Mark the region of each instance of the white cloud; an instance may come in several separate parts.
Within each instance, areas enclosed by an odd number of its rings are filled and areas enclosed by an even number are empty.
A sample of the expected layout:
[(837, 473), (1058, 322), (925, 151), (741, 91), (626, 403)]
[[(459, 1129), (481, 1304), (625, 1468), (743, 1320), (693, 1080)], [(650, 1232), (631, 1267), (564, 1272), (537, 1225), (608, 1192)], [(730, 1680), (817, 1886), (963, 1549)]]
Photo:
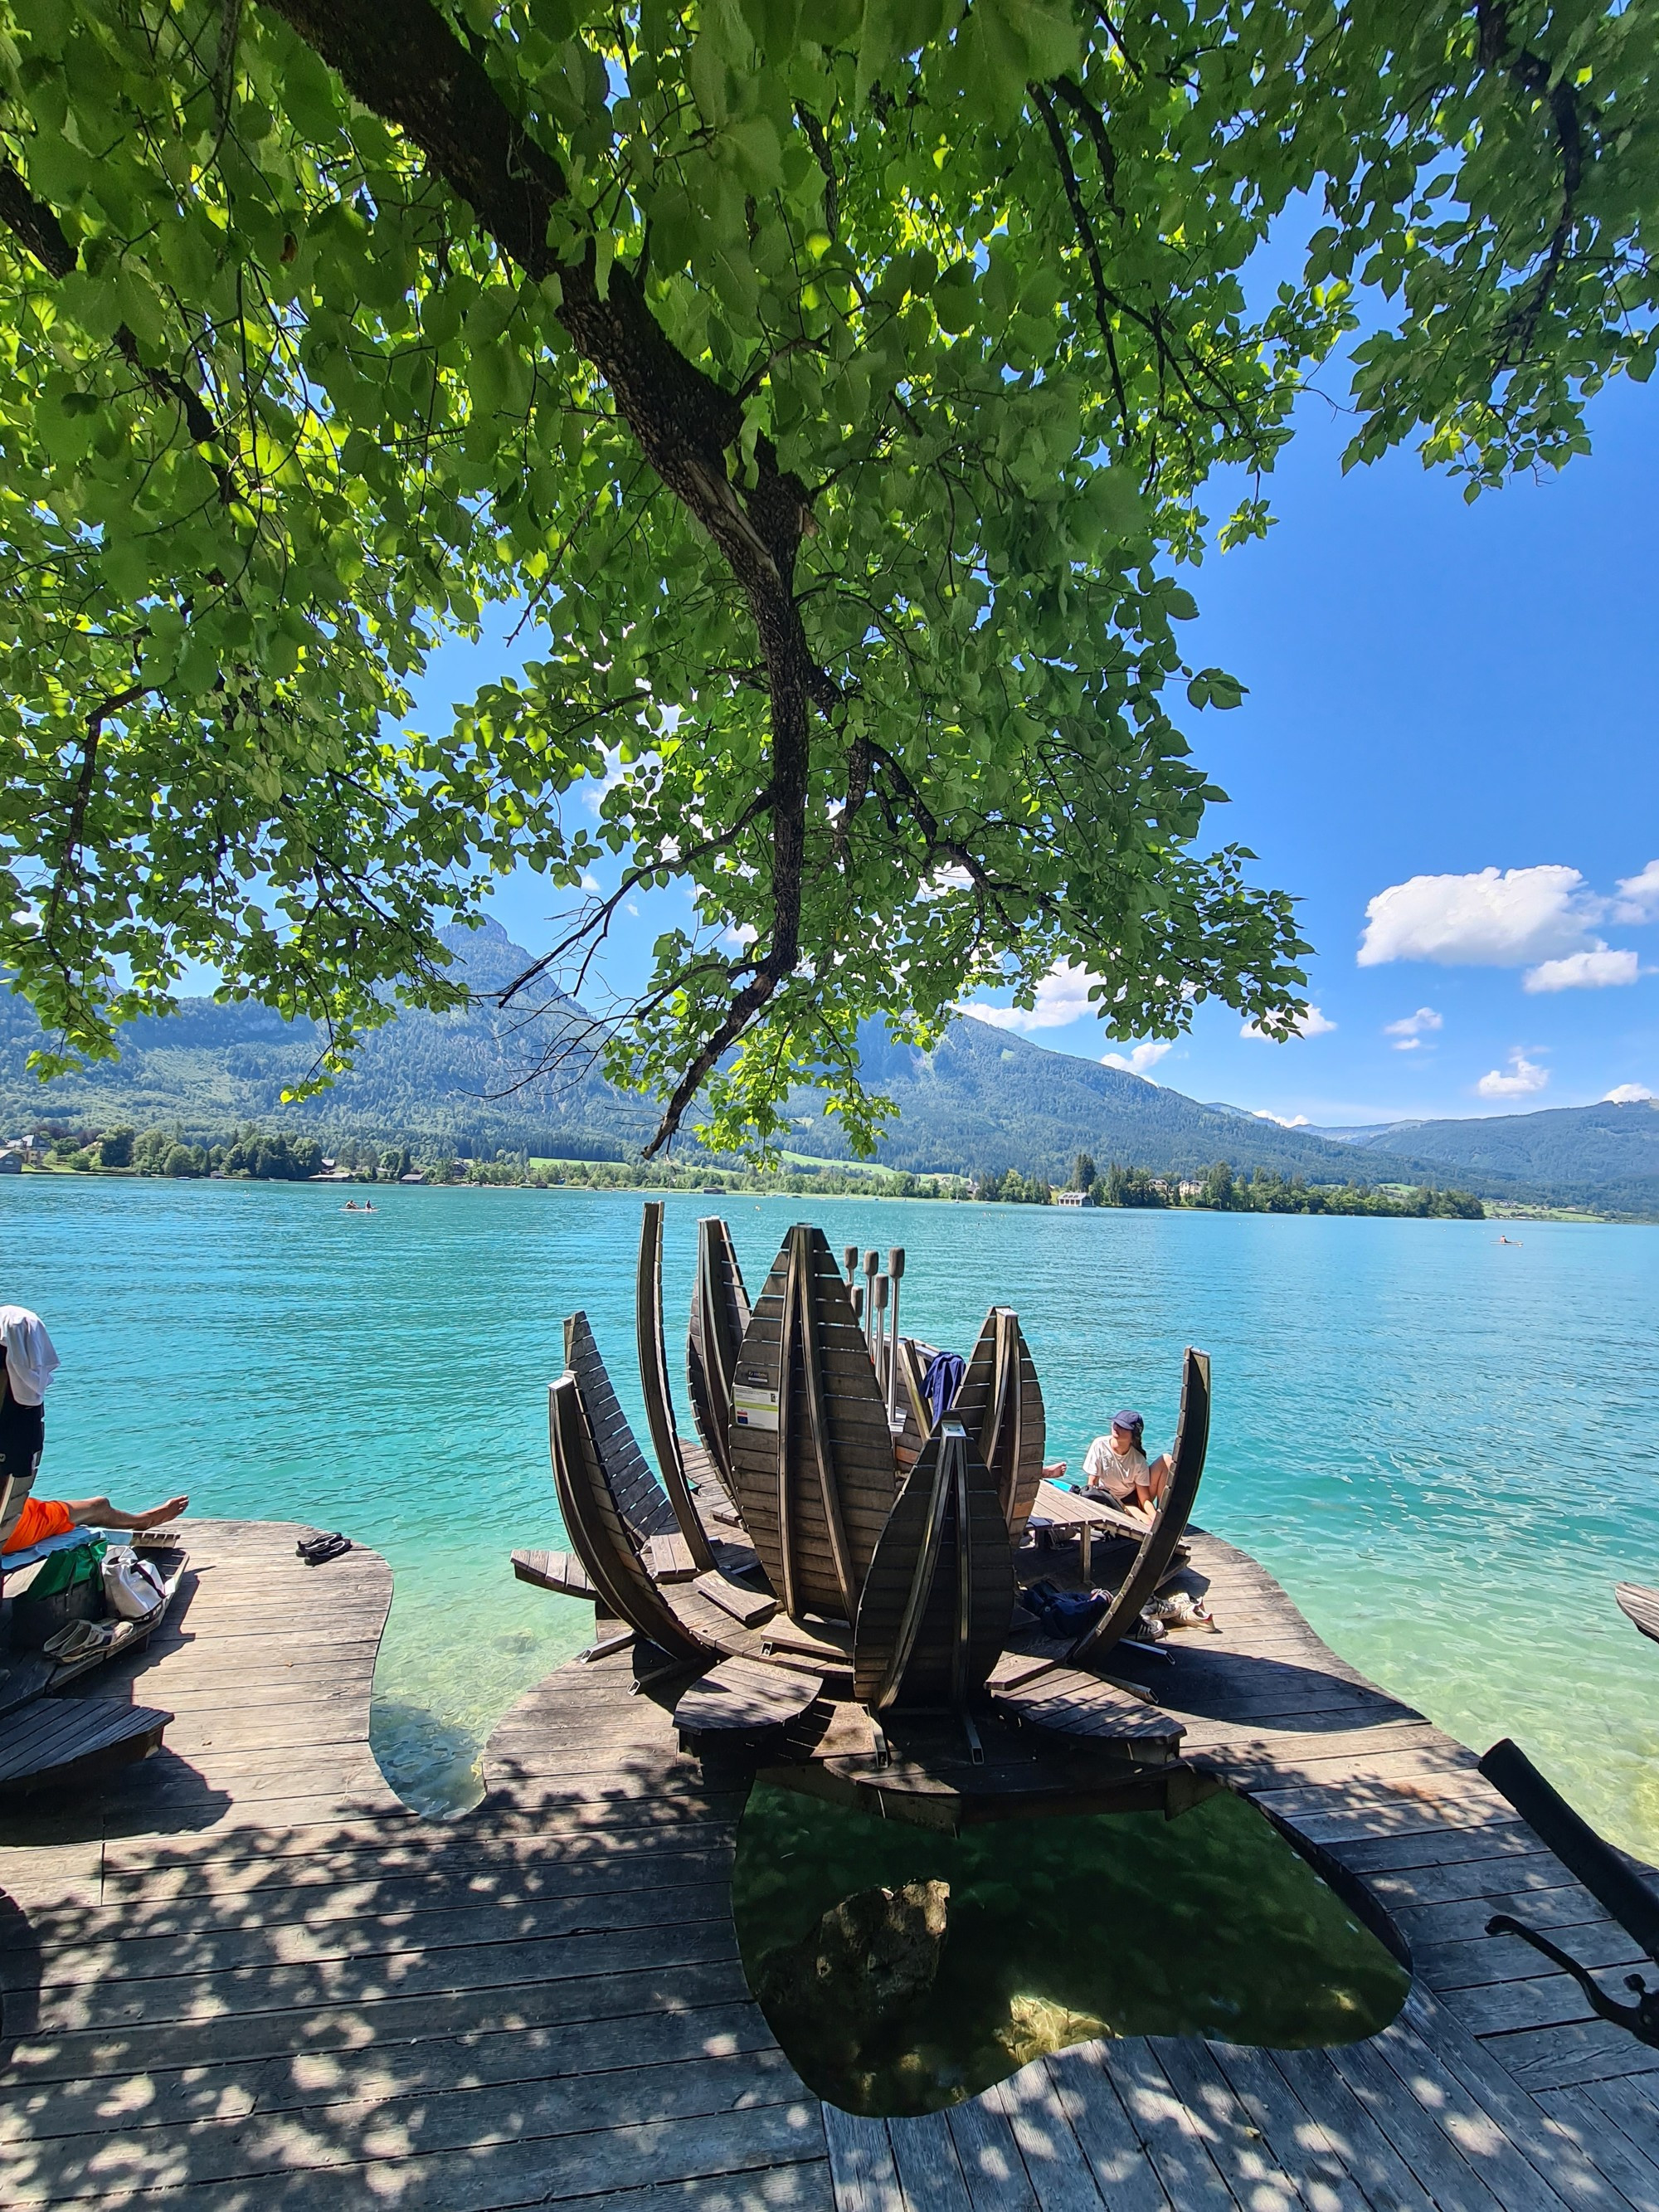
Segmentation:
[(599, 879), (590, 872), (583, 872), (580, 883), (580, 888), (585, 892), (591, 894), (599, 894), (602, 890), (602, 886)]
[(1479, 1095), (1485, 1097), (1510, 1097), (1528, 1096), (1542, 1091), (1549, 1080), (1549, 1072), (1525, 1057), (1518, 1049), (1510, 1054), (1508, 1073), (1494, 1069), (1482, 1077), (1475, 1087)]
[(1601, 1103), (1630, 1103), (1653, 1101), (1656, 1095), (1645, 1086), (1635, 1082), (1617, 1086), (1606, 1094)]
[(1443, 1025), (1443, 1017), (1432, 1008), (1425, 1006), (1420, 1007), (1413, 1014), (1384, 1026), (1383, 1034), (1397, 1040), (1392, 1048), (1401, 1052), (1421, 1049), (1423, 1032), (1440, 1030)]
[(1464, 875), (1420, 875), (1384, 890), (1370, 902), (1357, 964), (1375, 965), (1398, 960), (1424, 960), (1443, 964), (1516, 966), (1567, 955), (1589, 945), (1588, 925), (1600, 918), (1606, 904), (1586, 890), (1580, 871), (1564, 866), (1547, 865), (1502, 872), (1495, 867)]
[(1553, 959), (1528, 970), (1523, 979), (1523, 989), (1529, 994), (1551, 993), (1574, 988), (1599, 988), (1635, 983), (1640, 972), (1638, 957), (1635, 951), (1610, 949), (1597, 939), (1589, 949)]
[(1038, 983), (1033, 1007), (989, 1007), (969, 1002), (961, 1010), (993, 1026), (1008, 1030), (1026, 1031), (1060, 1027), (1095, 1013), (1087, 993), (1098, 981), (1085, 969), (1067, 962), (1060, 962)]
[(1127, 1054), (1109, 1052), (1103, 1055), (1102, 1064), (1145, 1077), (1148, 1069), (1161, 1061), (1172, 1048), (1171, 1041), (1152, 1040), (1133, 1046)]
[(1304, 1115), (1285, 1117), (1275, 1115), (1266, 1109), (1255, 1109), (1255, 1117), (1270, 1121), (1283, 1127), (1292, 1129), (1310, 1126), (1310, 1117)]
[(1613, 918), (1625, 923), (1638, 923), (1659, 920), (1659, 859), (1649, 862), (1640, 874), (1619, 881), (1620, 899), (1613, 906)]
[[(1297, 1036), (1310, 1038), (1333, 1033), (1339, 1025), (1324, 1016), (1320, 1008), (1310, 1005), (1304, 1014), (1297, 1018), (1292, 1025), (1292, 1033)], [(1241, 1026), (1240, 1036), (1245, 1038), (1263, 1038), (1266, 1033), (1255, 1023), (1247, 1021)]]
[(605, 796), (622, 781), (627, 771), (623, 762), (620, 747), (606, 747), (604, 751), (605, 767), (602, 775), (586, 779), (580, 787), (583, 802), (595, 815), (599, 814)]

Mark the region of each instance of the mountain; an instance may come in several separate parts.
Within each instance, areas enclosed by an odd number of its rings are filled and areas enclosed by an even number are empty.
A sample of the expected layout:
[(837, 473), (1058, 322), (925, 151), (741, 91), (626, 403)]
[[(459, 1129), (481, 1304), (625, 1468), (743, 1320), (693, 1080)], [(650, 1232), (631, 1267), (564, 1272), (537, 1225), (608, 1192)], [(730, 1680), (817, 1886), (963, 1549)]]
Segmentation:
[(1659, 1099), (1540, 1110), (1517, 1115), (1411, 1122), (1353, 1133), (1353, 1141), (1368, 1158), (1377, 1146), (1431, 1163), (1441, 1176), (1479, 1189), (1487, 1179), (1510, 1178), (1543, 1188), (1574, 1202), (1659, 1217)]
[[(216, 1134), (243, 1121), (268, 1128), (368, 1138), (424, 1136), (479, 1154), (506, 1148), (570, 1158), (621, 1159), (637, 1151), (655, 1124), (648, 1102), (616, 1091), (592, 1070), (580, 1050), (555, 1074), (533, 1077), (538, 1060), (586, 1034), (588, 1019), (574, 1000), (556, 999), (537, 1016), (473, 1006), (440, 1015), (410, 1010), (365, 1041), (353, 1071), (317, 1099), (285, 1107), (280, 1093), (313, 1067), (323, 1040), (312, 1024), (290, 1024), (255, 1004), (220, 1006), (207, 999), (184, 1000), (176, 1015), (137, 1020), (123, 1031), (121, 1060), (60, 1078), (44, 1089), (24, 1065), (41, 1036), (31, 1012), (21, 1000), (0, 995), (0, 1130), (9, 1133), (47, 1120), (76, 1127), (181, 1126), (186, 1136)], [(479, 930), (446, 933), (464, 979), (476, 990), (500, 988), (525, 970), (532, 957), (491, 921)]]
[(1411, 1120), (1369, 1125), (1323, 1126), (1306, 1124), (1310, 1133), (1320, 1136), (1330, 1141), (1348, 1145), (1366, 1145), (1386, 1140), (1405, 1143), (1409, 1140), (1407, 1133), (1425, 1126), (1420, 1121)]
[[(1010, 1167), (1062, 1181), (1078, 1152), (1161, 1174), (1195, 1176), (1218, 1160), (1331, 1184), (1354, 1179), (1462, 1186), (1486, 1197), (1542, 1200), (1659, 1220), (1659, 1107), (1649, 1103), (1340, 1129), (1291, 1128), (1224, 1103), (1206, 1104), (1121, 1070), (1051, 1050), (964, 1016), (929, 1054), (896, 1042), (878, 1023), (860, 1036), (866, 1083), (901, 1109), (878, 1153), (884, 1164), (915, 1171), (1001, 1172)], [(615, 1091), (579, 1055), (554, 1075), (535, 1074), (538, 1060), (586, 1030), (587, 1018), (573, 1000), (556, 1000), (533, 1017), (476, 1006), (441, 1016), (410, 1011), (366, 1042), (356, 1068), (319, 1099), (283, 1107), (280, 1091), (314, 1064), (319, 1033), (256, 1006), (187, 1000), (175, 1016), (136, 1022), (124, 1034), (122, 1060), (40, 1086), (24, 1065), (40, 1033), (22, 1001), (0, 995), (0, 1134), (51, 1121), (75, 1127), (179, 1126), (187, 1137), (218, 1135), (240, 1121), (269, 1129), (437, 1142), (474, 1154), (521, 1149), (543, 1156), (620, 1160), (635, 1154), (655, 1123), (650, 1103)], [(500, 988), (532, 957), (494, 923), (449, 940), (474, 989)], [(792, 1152), (832, 1162), (848, 1157), (844, 1133), (811, 1091), (791, 1098)]]
[[(1322, 1182), (1344, 1182), (1355, 1168), (1352, 1152), (1314, 1134), (1231, 1107), (1206, 1105), (1132, 1073), (1036, 1045), (970, 1017), (960, 1017), (931, 1054), (893, 1040), (878, 1024), (867, 1024), (859, 1036), (863, 1077), (868, 1089), (894, 1099), (900, 1112), (878, 1154), (884, 1164), (920, 1172), (946, 1169), (999, 1174), (1009, 1168), (1064, 1181), (1078, 1151), (1089, 1152), (1102, 1169), (1113, 1161), (1165, 1175), (1196, 1176), (1219, 1159), (1245, 1172), (1258, 1166)], [(802, 1091), (789, 1102), (796, 1129), (791, 1149), (814, 1157), (843, 1159), (849, 1150), (837, 1121), (825, 1119), (813, 1094)], [(1365, 1161), (1368, 1181), (1447, 1179), (1408, 1158), (1376, 1153)]]

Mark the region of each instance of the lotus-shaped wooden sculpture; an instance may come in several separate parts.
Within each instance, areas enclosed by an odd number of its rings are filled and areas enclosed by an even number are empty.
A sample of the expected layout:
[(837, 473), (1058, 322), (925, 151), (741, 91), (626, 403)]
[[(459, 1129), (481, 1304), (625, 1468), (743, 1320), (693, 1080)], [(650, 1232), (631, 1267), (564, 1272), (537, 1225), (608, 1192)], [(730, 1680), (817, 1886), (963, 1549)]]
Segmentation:
[[(1212, 1786), (1179, 1761), (1180, 1725), (1141, 1694), (1083, 1670), (1127, 1636), (1172, 1565), (1201, 1474), (1208, 1426), (1208, 1361), (1188, 1351), (1174, 1473), (1162, 1510), (1081, 1635), (1048, 1637), (1018, 1601), (1020, 1589), (1060, 1559), (1034, 1542), (1033, 1509), (1042, 1504), (1043, 1407), (1036, 1370), (1014, 1312), (993, 1307), (952, 1402), (937, 1415), (925, 1393), (926, 1348), (885, 1328), (873, 1269), (860, 1291), (850, 1247), (844, 1275), (819, 1229), (793, 1226), (751, 1309), (725, 1224), (702, 1222), (687, 1367), (699, 1443), (681, 1437), (673, 1413), (661, 1318), (662, 1205), (646, 1206), (635, 1312), (642, 1392), (661, 1480), (644, 1458), (618, 1403), (584, 1315), (566, 1323), (566, 1372), (550, 1387), (550, 1435), (555, 1480), (571, 1553), (515, 1553), (519, 1576), (595, 1604), (597, 1646), (635, 1643), (636, 1673), (670, 1698), (684, 1741), (706, 1755), (741, 1756), (799, 1784), (939, 1826), (1017, 1810), (1182, 1808)], [(1042, 1523), (1067, 1517), (1058, 1492)]]

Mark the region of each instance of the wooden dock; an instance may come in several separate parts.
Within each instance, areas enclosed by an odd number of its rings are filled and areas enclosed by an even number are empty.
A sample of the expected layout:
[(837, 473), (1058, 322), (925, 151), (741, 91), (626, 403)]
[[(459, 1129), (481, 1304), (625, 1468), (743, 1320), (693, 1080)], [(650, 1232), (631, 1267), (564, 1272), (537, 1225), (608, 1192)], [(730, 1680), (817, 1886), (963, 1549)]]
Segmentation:
[(162, 1705), (175, 1715), (163, 1752), (64, 1806), (29, 1808), (0, 1826), (0, 2203), (318, 2212), (379, 2203), (427, 2212), (574, 2203), (602, 2212), (793, 2207), (840, 2212), (1659, 2212), (1659, 2055), (1591, 2016), (1574, 1984), (1522, 1944), (1482, 1933), (1492, 1911), (1517, 1911), (1620, 1982), (1636, 1949), (1474, 1770), (1473, 1756), (1335, 1658), (1258, 1566), (1210, 1537), (1192, 1540), (1224, 1636), (1182, 1638), (1175, 1659), (1143, 1676), (1188, 1727), (1187, 1746), (1288, 1828), (1411, 1957), (1413, 1990), (1400, 2020), (1365, 2044), (1280, 2052), (1171, 2039), (1094, 2043), (1041, 2062), (944, 2115), (884, 2123), (849, 2118), (805, 2092), (746, 1993), (729, 1915), (728, 1880), (741, 1792), (711, 1784), (633, 1679), (629, 1655), (561, 1668), (514, 1708), (488, 1746), (485, 1802), (456, 1823), (423, 1821), (397, 1804), (368, 1749), (368, 1697), (391, 1576), (372, 1553), (305, 1569), (289, 1525), (194, 1522), (188, 1587), (147, 1655), (88, 1681), (83, 1695)]

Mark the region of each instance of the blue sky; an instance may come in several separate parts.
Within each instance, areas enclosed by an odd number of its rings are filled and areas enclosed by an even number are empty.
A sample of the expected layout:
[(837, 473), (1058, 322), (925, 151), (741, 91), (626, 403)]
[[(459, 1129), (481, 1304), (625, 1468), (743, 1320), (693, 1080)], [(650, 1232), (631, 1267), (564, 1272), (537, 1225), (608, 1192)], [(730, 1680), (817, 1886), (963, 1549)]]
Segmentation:
[[(1186, 635), (1189, 660), (1226, 666), (1250, 688), (1242, 708), (1188, 716), (1195, 756), (1231, 798), (1207, 817), (1212, 842), (1242, 841), (1261, 856), (1255, 873), (1299, 896), (1304, 933), (1318, 947), (1310, 968), (1316, 1032), (1280, 1046), (1242, 1035), (1238, 1015), (1200, 1008), (1191, 1036), (1139, 1060), (1140, 1072), (1193, 1096), (1320, 1124), (1521, 1111), (1590, 1102), (1626, 1085), (1659, 1093), (1659, 775), (1653, 736), (1659, 677), (1652, 548), (1659, 499), (1658, 392), (1618, 383), (1592, 405), (1593, 454), (1556, 477), (1523, 480), (1466, 506), (1458, 485), (1404, 453), (1342, 477), (1343, 422), (1312, 396), (1271, 488), (1279, 520), (1267, 542), (1209, 558), (1190, 583), (1202, 611)], [(1037, 1043), (1091, 1058), (1135, 1055), (1102, 1036), (1073, 979), (1061, 977), (1018, 1026)], [(429, 719), (504, 664), (499, 647), (449, 647), (422, 688)], [(493, 910), (519, 941), (541, 950), (556, 896), (524, 872), (499, 887)], [(653, 927), (650, 915), (622, 919), (617, 981), (637, 974)]]

